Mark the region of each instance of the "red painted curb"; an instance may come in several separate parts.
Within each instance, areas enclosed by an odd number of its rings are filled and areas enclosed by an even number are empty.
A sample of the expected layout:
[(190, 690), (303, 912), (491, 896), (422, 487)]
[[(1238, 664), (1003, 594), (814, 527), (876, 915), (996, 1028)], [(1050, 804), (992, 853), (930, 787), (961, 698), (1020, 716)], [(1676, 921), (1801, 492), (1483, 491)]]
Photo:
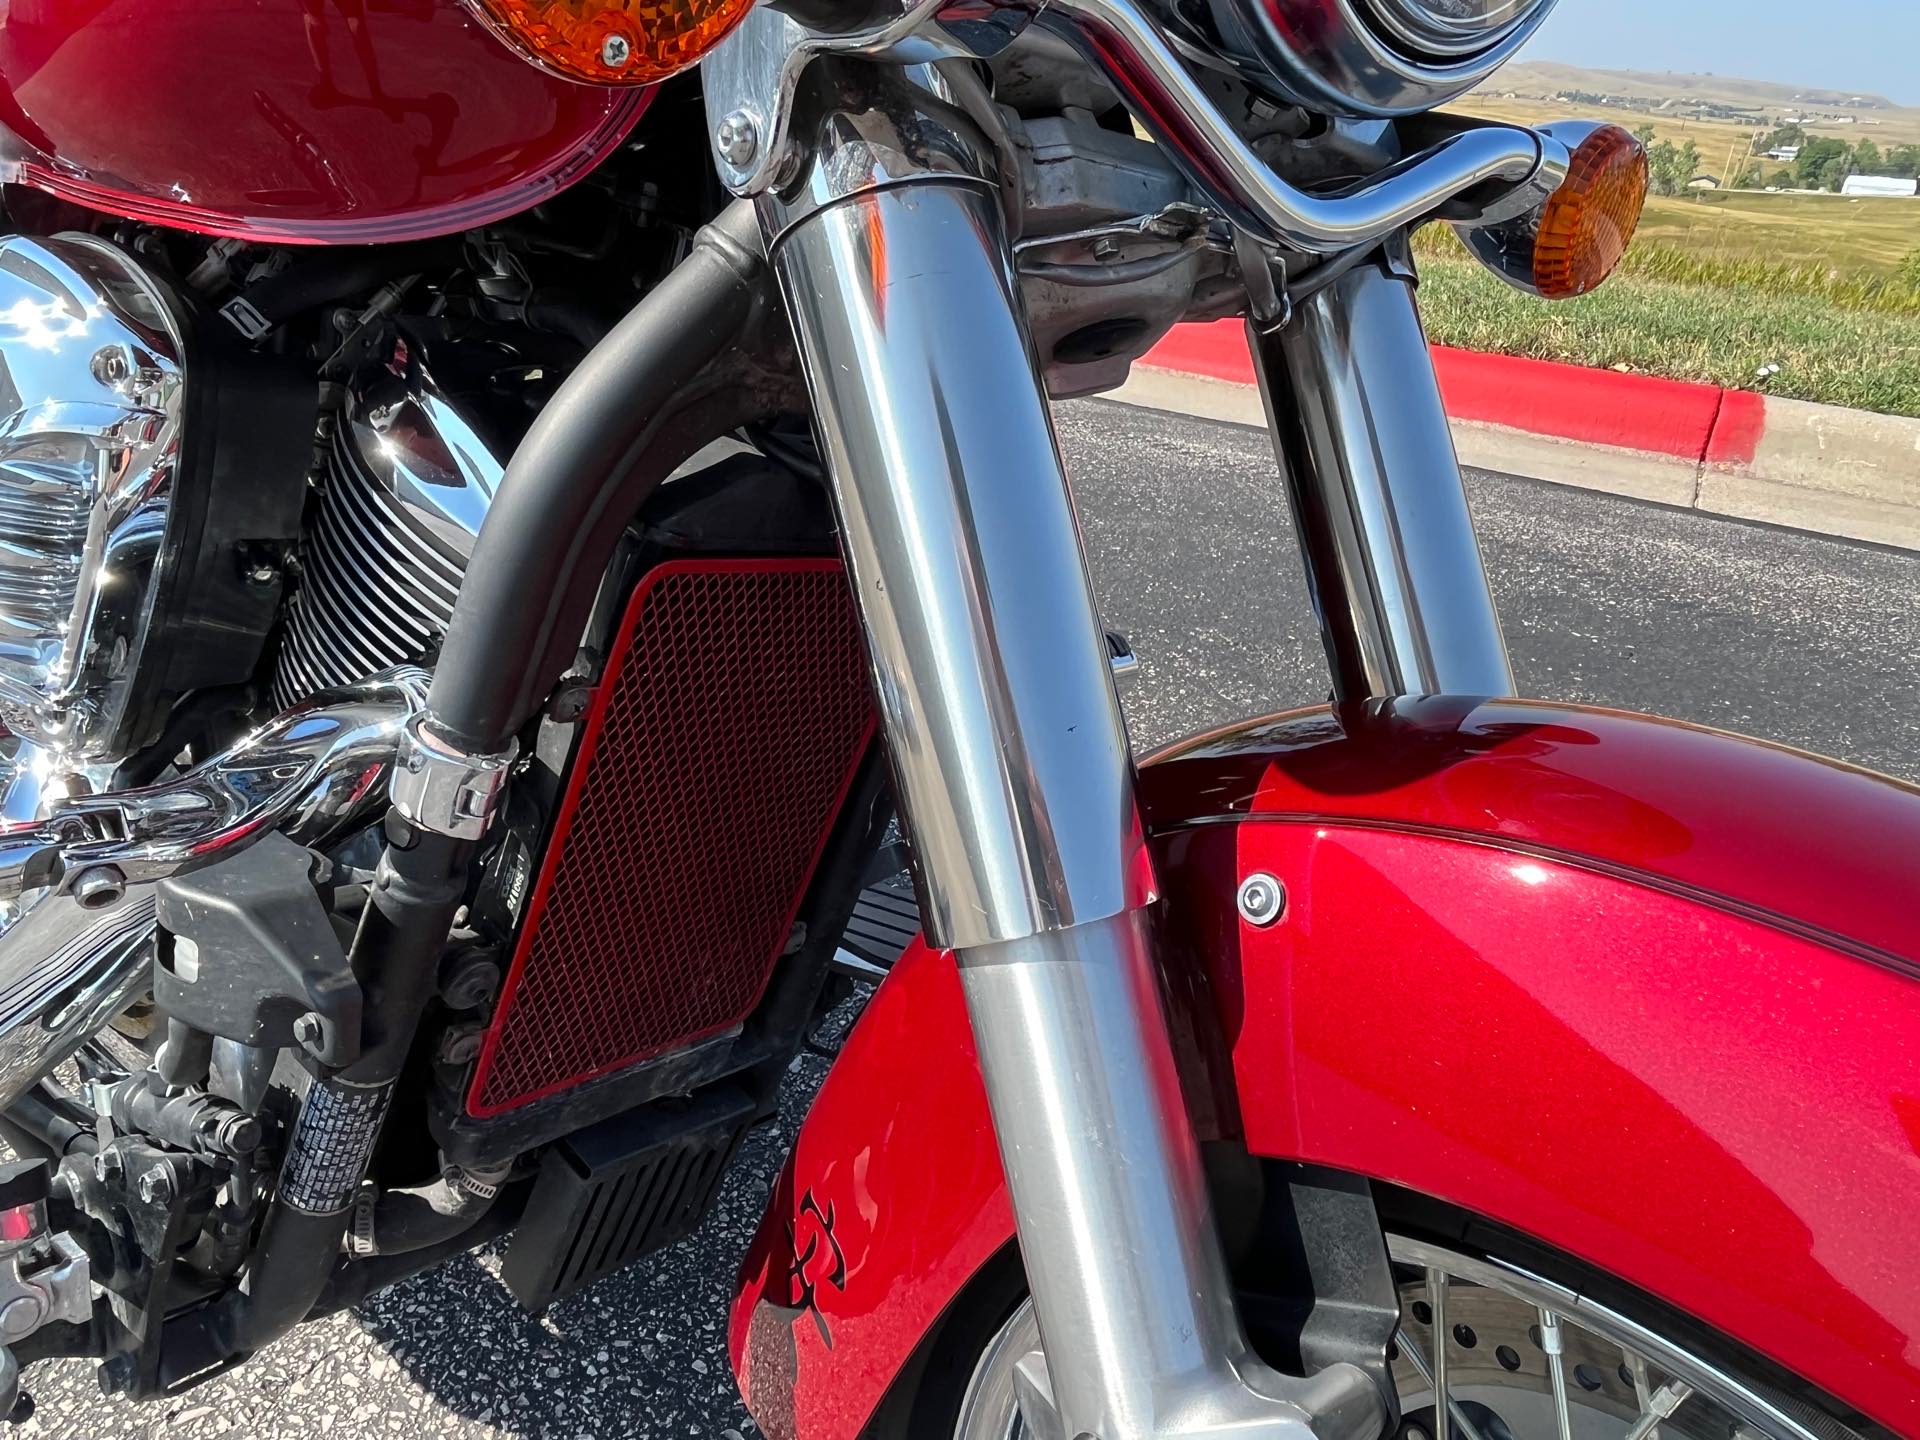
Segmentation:
[[(1434, 347), (1434, 359), (1447, 412), (1457, 419), (1496, 424), (1540, 435), (1717, 463), (1751, 463), (1765, 429), (1765, 397), (1749, 392), (1550, 362)], [(1177, 326), (1142, 358), (1141, 364), (1238, 384), (1253, 384), (1255, 376), (1240, 321), (1225, 321)]]

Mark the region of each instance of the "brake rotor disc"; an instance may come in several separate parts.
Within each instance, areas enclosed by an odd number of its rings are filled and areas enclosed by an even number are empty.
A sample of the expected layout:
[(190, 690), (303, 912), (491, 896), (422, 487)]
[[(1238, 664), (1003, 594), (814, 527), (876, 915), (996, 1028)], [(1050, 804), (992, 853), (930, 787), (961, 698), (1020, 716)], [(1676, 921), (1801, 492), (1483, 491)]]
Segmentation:
[[(1476, 1257), (1407, 1237), (1388, 1235), (1402, 1314), (1391, 1370), (1403, 1413), (1397, 1440), (1858, 1440), (1853, 1431), (1758, 1382), (1740, 1377), (1681, 1344), (1583, 1295), (1507, 1262)], [(1026, 1434), (1014, 1403), (1013, 1366), (1039, 1342), (1030, 1304), (1022, 1306), (983, 1354), (963, 1405), (955, 1440), (1016, 1440)], [(1443, 1420), (1435, 1411), (1436, 1378), (1450, 1400)]]

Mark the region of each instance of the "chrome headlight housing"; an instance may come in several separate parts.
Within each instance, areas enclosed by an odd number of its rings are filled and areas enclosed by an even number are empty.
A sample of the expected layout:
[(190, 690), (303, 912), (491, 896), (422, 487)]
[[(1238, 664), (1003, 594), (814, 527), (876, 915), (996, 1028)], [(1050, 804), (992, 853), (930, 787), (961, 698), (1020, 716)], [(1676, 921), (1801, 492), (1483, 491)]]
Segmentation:
[(1385, 118), (1416, 114), (1451, 102), (1487, 78), (1529, 39), (1558, 0), (1213, 0), (1213, 12), (1228, 46), (1266, 73), (1295, 102), (1318, 113)]

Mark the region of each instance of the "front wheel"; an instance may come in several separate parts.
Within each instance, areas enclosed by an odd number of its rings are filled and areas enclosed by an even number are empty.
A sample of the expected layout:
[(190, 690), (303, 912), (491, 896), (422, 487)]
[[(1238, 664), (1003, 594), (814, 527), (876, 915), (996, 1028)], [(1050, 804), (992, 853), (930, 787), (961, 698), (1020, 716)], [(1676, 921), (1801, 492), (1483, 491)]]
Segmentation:
[[(1640, 1322), (1515, 1262), (1390, 1232), (1387, 1237), (1403, 1316), (1391, 1367), (1402, 1414), (1396, 1440), (1833, 1440), (1851, 1434), (1836, 1421), (1718, 1359), (1710, 1359), (1658, 1326)], [(952, 1433), (956, 1440), (1016, 1440), (1026, 1434), (1014, 1402), (1013, 1366), (1039, 1342), (1031, 1305), (1023, 1302), (987, 1343), (961, 1397)], [(1444, 1422), (1435, 1412), (1436, 1370), (1442, 1375), (1449, 1404)]]

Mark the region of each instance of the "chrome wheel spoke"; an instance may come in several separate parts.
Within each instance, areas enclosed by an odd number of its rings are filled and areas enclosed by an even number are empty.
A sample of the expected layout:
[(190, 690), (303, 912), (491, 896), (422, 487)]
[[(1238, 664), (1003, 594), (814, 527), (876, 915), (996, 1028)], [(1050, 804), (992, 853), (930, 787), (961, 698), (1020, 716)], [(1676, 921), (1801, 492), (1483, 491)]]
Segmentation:
[(1449, 1279), (1443, 1270), (1430, 1267), (1426, 1272), (1428, 1299), (1431, 1312), (1431, 1330), (1433, 1341), (1433, 1360), (1430, 1378), (1435, 1394), (1434, 1418), (1435, 1440), (1448, 1440), (1451, 1402), (1448, 1385), (1446, 1305)]
[[(1401, 1352), (1438, 1397), (1439, 1392), (1432, 1370), (1405, 1330), (1396, 1331), (1396, 1342)], [(1458, 1426), (1464, 1440), (1487, 1440), (1460, 1404), (1449, 1396), (1447, 1402), (1447, 1410), (1452, 1422)]]
[(1670, 1417), (1692, 1393), (1691, 1387), (1680, 1381), (1674, 1381), (1662, 1387), (1644, 1402), (1642, 1413), (1629, 1430), (1624, 1440), (1654, 1440), (1658, 1433), (1659, 1424)]
[(1541, 1306), (1538, 1311), (1542, 1350), (1545, 1354), (1554, 1402), (1559, 1440), (1572, 1440), (1571, 1414), (1566, 1383), (1563, 1342), (1559, 1318), (1553, 1311)]

